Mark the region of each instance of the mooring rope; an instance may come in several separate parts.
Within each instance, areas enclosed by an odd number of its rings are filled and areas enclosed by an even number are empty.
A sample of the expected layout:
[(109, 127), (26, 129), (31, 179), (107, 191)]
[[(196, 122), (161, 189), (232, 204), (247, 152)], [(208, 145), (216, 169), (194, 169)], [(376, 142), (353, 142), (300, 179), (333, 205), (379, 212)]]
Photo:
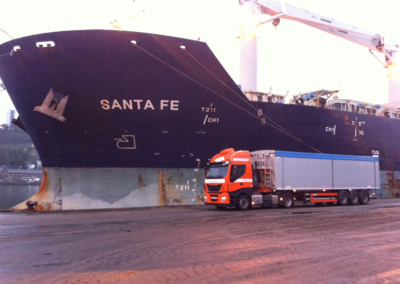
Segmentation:
[[(192, 81), (206, 89), (221, 98), (252, 116), (256, 118), (260, 121), (262, 120), (260, 117), (250, 112), (218, 93), (201, 83), (196, 80), (183, 72), (159, 58), (138, 45), (137, 43), (133, 45), (138, 48), (144, 52), (177, 72)], [(320, 153), (322, 152), (303, 141), (299, 138), (295, 136), (287, 130), (285, 129), (270, 118), (264, 114), (262, 115), (274, 124), (264, 122), (270, 126), (275, 129), (297, 141), (309, 147), (315, 151)], [(243, 98), (243, 96), (238, 94), (228, 86), (216, 76), (202, 64), (185, 49), (186, 52), (199, 64), (208, 72), (232, 92), (243, 100), (251, 107), (257, 111), (257, 109), (247, 100)]]
[[(248, 99), (244, 98), (242, 93), (240, 94), (237, 93), (233, 90), (221, 80), (213, 73), (200, 62), (192, 55), (185, 49), (186, 53), (194, 60), (200, 65), (208, 72), (226, 87), (233, 93), (244, 101), (252, 108), (257, 111), (259, 110), (251, 104)], [(286, 133), (289, 135), (294, 135), (270, 118), (264, 114), (262, 114), (264, 117), (268, 119), (274, 124), (278, 127), (282, 129), (282, 131), (288, 132)]]
[(181, 71), (172, 66), (166, 62), (162, 60), (156, 56), (152, 54), (136, 44), (135, 46), (137, 47), (149, 55), (158, 60), (161, 62), (174, 70), (187, 78), (201, 86), (211, 92), (225, 100), (239, 108), (255, 118), (260, 119), (259, 117), (253, 114), (247, 110), (232, 102), (228, 99), (214, 91), (209, 88), (203, 84), (197, 81)]
[[(195, 61), (201, 66), (210, 74), (215, 78), (233, 93), (238, 96), (243, 100), (251, 107), (257, 111), (259, 110), (249, 102), (249, 100), (245, 99), (242, 94), (238, 94), (231, 88), (221, 80), (212, 72), (199, 61), (191, 54), (188, 52), (186, 48), (185, 47), (185, 52)], [(299, 138), (277, 123), (269, 117), (267, 116), (263, 113), (262, 116), (266, 118), (275, 125), (280, 129), (278, 129), (275, 127), (268, 123), (267, 124), (272, 127), (273, 127), (278, 130), (292, 138), (298, 141), (311, 148), (317, 152), (321, 153), (322, 152), (307, 143), (303, 141)]]
[(0, 58), (7, 55), (11, 55), (12, 54), (12, 50), (11, 52), (1, 55), (0, 54)]

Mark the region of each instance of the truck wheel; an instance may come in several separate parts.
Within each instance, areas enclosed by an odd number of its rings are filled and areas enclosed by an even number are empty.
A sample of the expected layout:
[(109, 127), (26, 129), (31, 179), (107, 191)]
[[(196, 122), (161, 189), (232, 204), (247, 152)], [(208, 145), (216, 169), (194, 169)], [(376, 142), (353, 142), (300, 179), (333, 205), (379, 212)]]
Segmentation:
[(250, 209), (251, 205), (250, 203), (250, 199), (247, 195), (243, 194), (239, 196), (236, 203), (236, 208), (239, 210), (246, 210)]
[(282, 198), (283, 198), (282, 204), (283, 202), (283, 208), (290, 208), (294, 206), (294, 201), (293, 196), (289, 193), (285, 193)]
[(347, 191), (340, 191), (338, 194), (337, 203), (342, 206), (348, 204), (348, 195)]
[(216, 208), (219, 210), (225, 210), (226, 208), (226, 206), (220, 206), (216, 205)]
[(369, 194), (366, 190), (362, 190), (359, 195), (359, 203), (362, 205), (366, 205), (369, 201)]
[(359, 197), (357, 191), (351, 191), (349, 197), (349, 203), (352, 205), (357, 205), (359, 202)]

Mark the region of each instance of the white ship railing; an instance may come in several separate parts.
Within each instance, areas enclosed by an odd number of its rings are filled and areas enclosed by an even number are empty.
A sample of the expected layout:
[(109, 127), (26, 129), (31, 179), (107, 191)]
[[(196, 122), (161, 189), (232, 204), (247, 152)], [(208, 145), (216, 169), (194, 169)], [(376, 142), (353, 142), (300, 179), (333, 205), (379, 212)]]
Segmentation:
[[(376, 116), (394, 119), (400, 119), (400, 109), (378, 105), (352, 100), (338, 99), (336, 95), (329, 99), (333, 95), (339, 91), (332, 91), (323, 89), (307, 93), (303, 93), (293, 97), (288, 104), (296, 104), (300, 106), (304, 106), (323, 107), (329, 109)], [(275, 103), (284, 104), (284, 100), (287, 95), (272, 94), (271, 91), (269, 93), (255, 92), (249, 92), (245, 94), (249, 101), (256, 101), (266, 103)], [(320, 99), (324, 99), (325, 104), (321, 106)], [(301, 104), (297, 103), (301, 98)], [(311, 93), (315, 96), (310, 96)]]
[(334, 98), (334, 99), (328, 101), (326, 107), (326, 108), (336, 110), (364, 114), (377, 116), (390, 118), (395, 119), (400, 119), (400, 110), (396, 108), (386, 107), (379, 105), (375, 105), (363, 102), (351, 100), (339, 99)]

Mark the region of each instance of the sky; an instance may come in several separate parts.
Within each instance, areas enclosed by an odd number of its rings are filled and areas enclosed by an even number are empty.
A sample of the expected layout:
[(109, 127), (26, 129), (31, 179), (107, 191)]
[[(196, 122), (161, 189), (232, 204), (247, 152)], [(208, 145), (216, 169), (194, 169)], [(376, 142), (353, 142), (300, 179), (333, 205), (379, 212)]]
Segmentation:
[[(12, 1), (0, 0), (1, 6), (0, 27), (16, 38), (28, 35), (61, 30), (90, 29), (110, 29), (110, 20), (121, 19), (125, 29), (180, 37), (205, 41), (237, 84), (239, 84), (239, 40), (235, 37), (239, 36), (239, 26), (243, 24), (240, 15), (241, 10), (237, 0), (167, 0), (123, 0), (34, 0), (16, 0)], [(272, 86), (272, 92), (293, 95), (322, 88), (340, 90), (339, 97), (378, 104), (387, 102), (388, 90), (386, 71), (378, 61), (363, 47), (299, 23), (282, 19), (280, 25), (276, 28), (269, 23), (259, 27), (258, 56), (258, 90), (268, 92)], [(332, 1), (310, 0), (288, 0), (286, 3), (384, 36), (387, 42), (400, 44), (399, 20), (400, 12), (400, 2), (396, 0), (365, 1), (357, 0), (338, 0)], [(0, 91), (0, 124), (5, 123), (7, 109), (15, 109), (6, 91)], [(6, 35), (0, 34), (0, 43), (10, 40)], [(134, 19), (123, 21), (132, 15), (136, 15)]]

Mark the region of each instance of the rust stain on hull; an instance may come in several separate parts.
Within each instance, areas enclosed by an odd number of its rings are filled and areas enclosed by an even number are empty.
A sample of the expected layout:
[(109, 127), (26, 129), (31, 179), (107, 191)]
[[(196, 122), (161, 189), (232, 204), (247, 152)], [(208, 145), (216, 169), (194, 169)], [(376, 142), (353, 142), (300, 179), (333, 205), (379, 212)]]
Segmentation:
[[(42, 183), (37, 193), (30, 198), (19, 204), (11, 208), (11, 210), (27, 210), (28, 208), (26, 204), (27, 201), (33, 201), (44, 200), (48, 199), (49, 195), (48, 186), (48, 181), (49, 179), (47, 171), (43, 168), (43, 178)], [(38, 211), (44, 211), (51, 210), (51, 205), (50, 203), (42, 204), (39, 203), (34, 209)]]
[(62, 184), (63, 178), (59, 178), (58, 183), (55, 187), (55, 195), (53, 201), (50, 206), (52, 208), (48, 210), (62, 210), (63, 193)]
[(165, 206), (165, 190), (163, 186), (163, 173), (162, 171), (158, 171), (158, 191), (159, 205), (161, 206)]
[[(177, 189), (178, 187), (173, 181), (173, 176), (169, 175), (169, 174), (162, 171), (158, 171), (158, 181), (159, 201), (159, 205), (162, 206), (168, 206), (183, 205), (187, 204), (184, 199), (182, 195), (182, 192)], [(184, 176), (182, 172), (181, 171), (180, 178), (181, 180)]]
[[(163, 188), (165, 188), (165, 195), (164, 197), (165, 201), (165, 205), (170, 206), (180, 205), (184, 205), (186, 204), (183, 197), (182, 196), (182, 192), (179, 191), (173, 181), (173, 176), (163, 173)], [(181, 178), (183, 177), (183, 173), (181, 173)]]
[(145, 187), (143, 179), (139, 173), (138, 178), (138, 189), (140, 189)]

